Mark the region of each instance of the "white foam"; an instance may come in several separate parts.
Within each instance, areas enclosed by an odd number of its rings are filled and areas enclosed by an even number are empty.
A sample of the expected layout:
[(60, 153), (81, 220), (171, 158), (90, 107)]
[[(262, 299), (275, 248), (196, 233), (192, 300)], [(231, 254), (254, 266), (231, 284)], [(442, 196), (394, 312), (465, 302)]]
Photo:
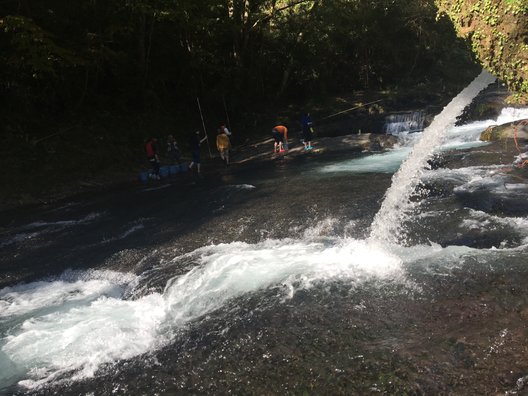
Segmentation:
[(0, 248), (25, 242), (34, 239), (39, 236), (47, 233), (60, 231), (60, 230), (78, 225), (85, 224), (92, 222), (101, 216), (103, 213), (91, 213), (83, 218), (76, 220), (67, 220), (50, 222), (38, 221), (20, 227), (19, 230), (23, 231), (16, 234), (10, 238), (6, 239), (0, 243)]
[(307, 242), (287, 240), (267, 240), (255, 245), (238, 242), (200, 248), (194, 254), (199, 255), (200, 266), (195, 268), (183, 276), (175, 279), (168, 285), (165, 293), (171, 307), (174, 323), (184, 323), (222, 305), (227, 299), (280, 284), (292, 289), (310, 287), (316, 282), (339, 278), (359, 282), (375, 277), (379, 279), (394, 278), (400, 270), (400, 259), (376, 246), (369, 245), (362, 241), (352, 240), (338, 240), (335, 244), (328, 246), (320, 242)]
[(328, 280), (345, 279), (353, 285), (372, 279), (393, 281), (401, 276), (401, 259), (377, 246), (353, 239), (332, 239), (327, 238), (321, 242), (314, 238), (310, 241), (292, 240), (268, 240), (255, 245), (239, 242), (204, 247), (174, 260), (193, 261), (195, 266), (191, 271), (168, 282), (163, 293), (152, 293), (133, 300), (123, 300), (124, 280), (132, 282), (138, 279), (132, 275), (111, 277), (92, 272), (83, 277), (37, 282), (2, 290), (2, 310), (4, 318), (8, 318), (11, 327), (0, 343), (0, 367), (7, 367), (4, 374), (0, 373), (0, 383), (16, 377), (22, 386), (34, 388), (62, 378), (77, 379), (92, 376), (101, 365), (132, 357), (155, 350), (173, 339), (178, 330), (187, 324), (221, 307), (230, 301), (246, 294), (278, 286), (283, 295)]
[(521, 120), (528, 119), (528, 108), (517, 108), (509, 107), (502, 109), (501, 113), (496, 121), (497, 125), (501, 125), (507, 123)]
[(528, 185), (527, 184), (519, 183), (505, 183), (504, 186), (507, 190), (524, 190), (528, 189)]
[(506, 176), (503, 171), (510, 167), (502, 165), (492, 165), (490, 166), (476, 166), (452, 169), (446, 168), (442, 168), (434, 170), (425, 170), (422, 176), (422, 180), (436, 180), (440, 179), (456, 184), (453, 191), (458, 193), (463, 192), (473, 192), (482, 189), (494, 192), (500, 191), (505, 192), (509, 189), (505, 184)]
[(144, 222), (151, 220), (149, 219), (143, 219), (143, 218), (135, 221), (131, 223), (127, 226), (126, 230), (119, 234), (113, 237), (109, 238), (104, 238), (102, 242), (100, 242), (104, 244), (116, 241), (125, 239), (129, 236), (145, 228)]
[(528, 219), (521, 217), (502, 217), (486, 213), (482, 211), (474, 210), (469, 210), (470, 217), (463, 220), (460, 226), (463, 228), (475, 230), (480, 230), (485, 231), (498, 225), (509, 228), (518, 234), (522, 239), (522, 244), (528, 244)]
[(1, 349), (16, 366), (24, 368), (28, 378), (19, 383), (24, 386), (33, 388), (57, 378), (62, 375), (74, 371), (73, 379), (91, 377), (100, 365), (120, 359), (127, 359), (155, 348), (157, 342), (156, 329), (165, 316), (163, 300), (159, 294), (152, 294), (135, 301), (128, 301), (102, 296), (87, 306), (81, 306), (62, 312), (57, 312), (24, 321), (17, 333), (7, 336)]
[(235, 185), (228, 185), (227, 187), (237, 190), (251, 190), (257, 188), (253, 185), (249, 184), (239, 184)]
[(47, 227), (51, 227), (64, 228), (74, 226), (76, 225), (89, 223), (95, 220), (103, 214), (95, 212), (87, 215), (83, 218), (76, 220), (69, 220), (49, 222), (41, 221), (33, 222), (21, 228), (25, 230), (28, 229), (42, 228)]
[(103, 295), (122, 295), (123, 287), (136, 279), (132, 275), (119, 273), (111, 271), (67, 271), (57, 278), (39, 281), (0, 289), (0, 321), (10, 317), (26, 315), (45, 308), (51, 308), (60, 306), (70, 302), (89, 301)]

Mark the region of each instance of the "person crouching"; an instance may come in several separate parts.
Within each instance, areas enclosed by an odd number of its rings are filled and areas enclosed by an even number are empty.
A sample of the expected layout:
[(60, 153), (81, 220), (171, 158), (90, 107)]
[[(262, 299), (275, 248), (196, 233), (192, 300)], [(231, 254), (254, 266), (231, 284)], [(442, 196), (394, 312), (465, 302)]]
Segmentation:
[(288, 139), (287, 134), (288, 130), (285, 126), (279, 125), (275, 126), (272, 130), (272, 134), (274, 138), (274, 152), (283, 152), (288, 149)]

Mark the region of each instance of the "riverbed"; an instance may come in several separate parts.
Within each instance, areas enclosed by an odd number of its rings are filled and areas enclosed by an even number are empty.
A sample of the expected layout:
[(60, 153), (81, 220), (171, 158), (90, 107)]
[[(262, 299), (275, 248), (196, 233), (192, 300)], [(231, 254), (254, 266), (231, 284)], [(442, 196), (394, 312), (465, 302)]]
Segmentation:
[(479, 142), (478, 135), (490, 124), (528, 117), (528, 110), (504, 109), (501, 120), (480, 121), (453, 129), (437, 153), (438, 165), (425, 172), (415, 198), (419, 204), (405, 223), (406, 243), (388, 246), (369, 239), (370, 227), (395, 172), (419, 134), (401, 136), (400, 146), (378, 154), (341, 151), (265, 158), (207, 172), (201, 177), (191, 174), (80, 197), (48, 205), (2, 213), (0, 300), (0, 391), (7, 394), (371, 394), (492, 394), (523, 390), (528, 370), (526, 323), (528, 316), (528, 217), (526, 171), (512, 168), (513, 159), (498, 155), (502, 147)]

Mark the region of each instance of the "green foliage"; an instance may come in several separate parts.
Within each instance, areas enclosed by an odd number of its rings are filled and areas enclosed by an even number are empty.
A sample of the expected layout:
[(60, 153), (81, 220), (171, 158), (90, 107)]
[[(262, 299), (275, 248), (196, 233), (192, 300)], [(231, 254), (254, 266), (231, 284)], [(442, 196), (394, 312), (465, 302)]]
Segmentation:
[(222, 96), (229, 95), (231, 108), (241, 113), (276, 102), (361, 89), (387, 89), (412, 84), (465, 80), (474, 73), (474, 65), (465, 44), (457, 38), (445, 17), (438, 20), (433, 0), (140, 0), (94, 0), (30, 2), (0, 2), (0, 42), (5, 50), (0, 55), (0, 84), (7, 94), (1, 108), (12, 132), (26, 140), (38, 140), (47, 133), (41, 123), (94, 110), (99, 112), (138, 113), (188, 112), (195, 104), (196, 96), (219, 105)]
[(81, 63), (80, 59), (76, 58), (74, 54), (56, 44), (52, 35), (41, 28), (37, 25), (29, 18), (21, 16), (8, 16), (0, 20), (0, 28), (4, 36), (4, 40), (8, 41), (11, 51), (5, 54), (4, 60), (7, 66), (19, 72), (23, 72), (30, 73), (34, 79), (55, 78), (59, 69), (64, 66), (76, 65)]
[(525, 103), (528, 96), (528, 46), (525, 41), (528, 33), (528, 2), (524, 0), (436, 0), (441, 12), (446, 12), (454, 23), (459, 35), (470, 40), (472, 50), (481, 61), (483, 65), (508, 85), (515, 94), (511, 97), (512, 102)]

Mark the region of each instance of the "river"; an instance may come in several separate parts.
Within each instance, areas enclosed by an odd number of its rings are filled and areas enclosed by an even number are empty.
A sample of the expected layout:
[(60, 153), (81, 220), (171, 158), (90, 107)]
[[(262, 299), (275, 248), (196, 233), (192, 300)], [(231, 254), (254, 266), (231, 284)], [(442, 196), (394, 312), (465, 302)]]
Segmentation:
[(487, 126), (528, 117), (528, 109), (504, 109), (498, 120), (480, 121), (448, 129), (438, 153), (449, 166), (424, 171), (416, 187), (422, 192), (402, 222), (406, 237), (404, 244), (371, 240), (371, 226), (391, 183), (392, 176), (422, 134), (401, 135), (401, 144), (391, 151), (373, 155), (342, 153), (303, 156), (236, 165), (201, 178), (186, 177), (83, 196), (55, 204), (2, 213), (1, 265), (4, 269), (0, 292), (0, 392), (7, 394), (311, 394), (439, 393), (484, 394), (522, 389), (528, 370), (525, 324), (528, 317), (528, 225), (527, 186), (504, 163), (481, 163), (488, 146), (477, 138)]

